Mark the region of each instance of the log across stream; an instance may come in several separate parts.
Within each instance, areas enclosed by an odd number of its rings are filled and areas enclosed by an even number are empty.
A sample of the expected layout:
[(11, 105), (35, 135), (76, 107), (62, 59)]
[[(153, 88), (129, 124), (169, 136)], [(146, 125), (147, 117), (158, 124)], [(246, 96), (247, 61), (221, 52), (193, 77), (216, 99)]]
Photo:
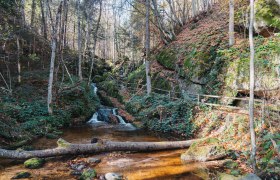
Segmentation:
[[(66, 150), (60, 151), (61, 155), (74, 152), (70, 154), (82, 154), (80, 152), (71, 151), (75, 148), (82, 148), (86, 152), (90, 151), (90, 155), (80, 157), (76, 156), (54, 158), (47, 161), (43, 168), (36, 170), (28, 170), (34, 178), (41, 178), (74, 179), (75, 177), (71, 175), (71, 170), (68, 165), (70, 160), (74, 158), (86, 158), (95, 157), (101, 159), (101, 163), (94, 167), (98, 173), (102, 174), (110, 172), (114, 172), (122, 174), (129, 179), (143, 179), (147, 178), (155, 179), (163, 177), (171, 178), (175, 177), (196, 179), (200, 179), (195, 175), (198, 168), (208, 166), (207, 163), (196, 163), (188, 165), (182, 165), (180, 158), (180, 154), (184, 152), (186, 147), (188, 147), (192, 142), (192, 141), (172, 143), (168, 142), (168, 139), (160, 137), (143, 130), (127, 131), (121, 126), (109, 126), (97, 127), (85, 126), (66, 129), (65, 132), (61, 138), (72, 143), (64, 146), (74, 148), (71, 150)], [(26, 170), (21, 163), (18, 164), (10, 160), (0, 160), (1, 166), (4, 166), (0, 170), (0, 180), (5, 179), (9, 179), (12, 177), (18, 172)], [(43, 155), (45, 149), (55, 149), (57, 146), (57, 139), (52, 140), (43, 138), (33, 143), (33, 147), (36, 149), (40, 149), (43, 151), (32, 151)], [(33, 157), (35, 154), (24, 152), (18, 152), (21, 158)], [(131, 151), (140, 150), (143, 152), (136, 152), (132, 153), (126, 152), (108, 152), (109, 151), (115, 151), (117, 146), (120, 150)], [(92, 137), (95, 137), (104, 141), (94, 144), (90, 144)], [(154, 151), (152, 150), (166, 149), (167, 144), (169, 149), (177, 149), (179, 145), (183, 149), (173, 150)], [(8, 152), (9, 156), (14, 157), (13, 152)], [(47, 156), (54, 156), (51, 150)], [(130, 144), (133, 142), (146, 142), (144, 143), (136, 143)], [(136, 149), (131, 149), (131, 147), (135, 147)], [(105, 148), (107, 152), (104, 151)]]

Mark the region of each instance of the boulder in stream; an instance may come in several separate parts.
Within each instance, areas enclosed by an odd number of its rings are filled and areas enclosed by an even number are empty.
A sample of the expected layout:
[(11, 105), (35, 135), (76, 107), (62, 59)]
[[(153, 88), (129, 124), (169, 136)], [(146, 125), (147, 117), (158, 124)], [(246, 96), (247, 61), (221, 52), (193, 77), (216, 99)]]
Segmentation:
[(14, 177), (13, 175), (12, 179), (20, 179), (29, 178), (31, 175), (31, 173), (27, 172), (21, 172), (17, 173)]
[(108, 173), (106, 174), (105, 175), (105, 179), (108, 180), (122, 180), (123, 178), (123, 176), (119, 174), (115, 173)]
[(97, 164), (101, 162), (101, 159), (95, 158), (89, 158), (88, 157), (87, 162), (93, 164)]
[(36, 158), (32, 158), (27, 160), (24, 162), (24, 167), (31, 169), (36, 169), (40, 168), (44, 165), (45, 161), (44, 159)]
[(193, 162), (198, 161), (207, 161), (220, 159), (227, 156), (227, 153), (225, 149), (221, 144), (220, 146), (219, 140), (215, 138), (208, 138), (199, 142), (193, 143), (186, 152), (181, 155), (181, 160), (185, 163)]

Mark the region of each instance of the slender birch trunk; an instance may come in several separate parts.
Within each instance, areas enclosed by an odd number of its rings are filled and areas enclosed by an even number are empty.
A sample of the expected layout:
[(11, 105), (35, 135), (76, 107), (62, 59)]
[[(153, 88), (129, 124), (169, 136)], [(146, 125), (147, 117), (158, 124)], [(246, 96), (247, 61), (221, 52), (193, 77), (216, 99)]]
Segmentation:
[(146, 41), (145, 45), (146, 55), (146, 73), (147, 89), (147, 94), (149, 95), (151, 92), (151, 84), (150, 67), (150, 60), (149, 62), (150, 54), (150, 25), (149, 21), (150, 15), (150, 0), (146, 0)]
[(249, 33), (250, 53), (250, 89), (249, 108), (250, 125), (251, 145), (251, 161), (254, 172), (256, 172), (256, 140), (254, 126), (254, 92), (255, 82), (254, 75), (255, 77), (254, 66), (254, 58), (255, 54), (254, 47), (253, 33), (254, 13), (254, 0), (250, 0), (250, 20)]
[(234, 36), (234, 0), (229, 0), (229, 45), (230, 47), (234, 45), (235, 41)]
[(47, 101), (48, 113), (51, 115), (53, 113), (52, 104), (52, 98), (53, 92), (52, 94), (53, 82), (54, 69), (56, 53), (57, 40), (58, 32), (57, 34), (59, 22), (60, 16), (61, 15), (62, 3), (64, 1), (61, 1), (57, 11), (56, 18), (56, 20), (55, 25), (52, 25), (52, 29), (51, 52), (51, 56), (50, 71), (49, 75), (48, 90), (48, 94)]

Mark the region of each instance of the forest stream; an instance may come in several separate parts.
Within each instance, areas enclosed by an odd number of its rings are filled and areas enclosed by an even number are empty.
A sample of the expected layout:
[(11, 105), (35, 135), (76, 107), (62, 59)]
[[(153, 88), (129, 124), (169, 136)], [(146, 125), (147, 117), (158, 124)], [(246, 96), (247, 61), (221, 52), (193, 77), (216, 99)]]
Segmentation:
[[(70, 162), (85, 161), (90, 158), (102, 159), (100, 163), (94, 166), (88, 165), (86, 166), (94, 168), (99, 176), (112, 172), (121, 174), (126, 179), (130, 179), (134, 180), (141, 179), (201, 179), (196, 173), (201, 164), (196, 164), (182, 165), (180, 158), (180, 154), (186, 150), (171, 150), (169, 151), (164, 151), (148, 153), (138, 153), (122, 152), (104, 153), (95, 155), (74, 157), (65, 157), (48, 159), (46, 164), (40, 169), (31, 170), (25, 169), (22, 162), (11, 161), (5, 160), (1, 160), (0, 180), (4, 180), (11, 179), (17, 172), (27, 171), (31, 173), (33, 179), (77, 179), (78, 176), (70, 175), (73, 170), (70, 166)], [(102, 123), (98, 125), (87, 125), (65, 129), (62, 138), (73, 143), (90, 143), (93, 137), (104, 140), (121, 141), (165, 141), (168, 139), (156, 136), (158, 135), (151, 134), (144, 130), (139, 129), (135, 130), (127, 130), (126, 126), (122, 124), (116, 125), (110, 125)], [(32, 146), (37, 149), (56, 148), (56, 139), (51, 140), (51, 139), (42, 138), (35, 141)]]

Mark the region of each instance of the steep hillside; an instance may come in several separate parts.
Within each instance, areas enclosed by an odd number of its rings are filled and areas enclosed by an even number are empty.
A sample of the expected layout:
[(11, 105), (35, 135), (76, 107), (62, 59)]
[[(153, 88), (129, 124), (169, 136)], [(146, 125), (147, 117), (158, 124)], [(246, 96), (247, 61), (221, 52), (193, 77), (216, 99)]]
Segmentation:
[[(148, 128), (154, 131), (172, 133), (185, 138), (194, 137), (210, 137), (219, 139), (219, 144), (237, 155), (237, 164), (226, 171), (231, 174), (240, 174), (251, 171), (246, 164), (245, 160), (250, 158), (250, 146), (249, 121), (248, 111), (246, 110), (247, 102), (239, 102), (223, 98), (219, 100), (212, 98), (204, 97), (199, 101), (203, 103), (197, 104), (197, 96), (194, 97), (190, 94), (203, 94), (218, 95), (230, 97), (247, 97), (249, 89), (249, 53), (248, 32), (237, 22), (234, 46), (228, 48), (228, 15), (219, 5), (215, 5), (213, 11), (202, 14), (188, 23), (185, 28), (172, 43), (157, 50), (152, 57), (152, 85), (154, 94), (147, 96), (135, 95), (127, 103), (127, 109)], [(264, 169), (260, 174), (263, 178), (277, 177), (279, 163), (278, 152), (273, 143), (279, 144), (279, 113), (280, 85), (279, 79), (280, 65), (280, 36), (276, 33), (266, 37), (260, 35), (256, 33), (254, 37), (256, 56), (255, 62), (256, 76), (256, 98), (262, 99), (269, 103), (262, 112), (260, 106), (255, 105), (255, 129), (257, 133), (258, 155), (258, 166)], [(128, 76), (128, 81), (140, 84), (145, 84), (145, 70), (142, 66)], [(203, 102), (208, 102), (243, 107), (240, 109), (206, 106)], [(236, 22), (239, 17), (240, 9), (236, 10)], [(131, 85), (134, 89), (136, 86)]]

